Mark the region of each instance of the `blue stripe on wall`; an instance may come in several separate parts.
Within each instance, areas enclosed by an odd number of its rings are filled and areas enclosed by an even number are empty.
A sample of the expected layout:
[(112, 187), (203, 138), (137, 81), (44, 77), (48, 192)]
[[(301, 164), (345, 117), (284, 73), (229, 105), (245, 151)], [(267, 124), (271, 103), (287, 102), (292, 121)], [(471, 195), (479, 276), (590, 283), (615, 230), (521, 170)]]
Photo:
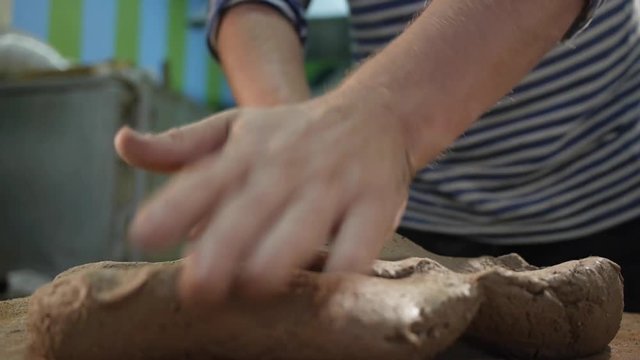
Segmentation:
[(18, 0), (13, 2), (13, 27), (28, 33), (44, 41), (48, 41), (49, 21), (49, 13), (50, 5), (49, 0)]
[[(209, 55), (206, 46), (206, 28), (200, 28), (189, 28), (187, 32), (186, 47), (185, 76), (184, 89), (185, 93), (193, 99), (204, 103), (206, 95), (207, 58)], [(191, 16), (207, 10), (207, 0), (189, 0), (188, 5), (188, 14)]]
[(167, 35), (168, 13), (168, 0), (142, 0), (141, 5), (140, 18), (140, 39), (138, 61), (140, 66), (151, 72), (158, 80), (162, 80), (163, 66), (167, 56)]
[(81, 58), (84, 63), (93, 63), (105, 61), (114, 58), (115, 50), (116, 18), (117, 3), (116, 0), (84, 0), (82, 25), (83, 29), (82, 34), (82, 39)]

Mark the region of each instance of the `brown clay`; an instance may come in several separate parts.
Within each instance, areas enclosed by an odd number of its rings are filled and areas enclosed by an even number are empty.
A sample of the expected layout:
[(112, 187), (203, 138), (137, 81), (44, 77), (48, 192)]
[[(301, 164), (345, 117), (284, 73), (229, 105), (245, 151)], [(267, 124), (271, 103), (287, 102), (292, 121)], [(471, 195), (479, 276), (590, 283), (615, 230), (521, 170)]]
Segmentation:
[(622, 283), (618, 266), (604, 258), (590, 258), (543, 269), (534, 268), (515, 255), (497, 258), (453, 259), (436, 256), (438, 261), (426, 258), (412, 258), (395, 262), (379, 261), (374, 264), (372, 276), (341, 274), (323, 274), (301, 271), (296, 274), (286, 294), (259, 304), (236, 298), (214, 309), (194, 310), (182, 307), (175, 293), (175, 282), (181, 268), (181, 263), (147, 264), (97, 263), (70, 270), (36, 293), (31, 299), (28, 326), (32, 337), (29, 349), (30, 358), (43, 359), (300, 359), (428, 359), (449, 346), (463, 333), (492, 349), (526, 357), (572, 358), (597, 352), (605, 348), (617, 332), (622, 314)]
[(181, 267), (180, 263), (156, 264), (136, 264), (98, 263), (63, 275), (32, 296), (28, 327), (33, 336), (30, 351), (31, 357), (45, 359), (266, 359), (427, 359), (452, 344), (462, 333), (471, 321), (480, 301), (475, 284), (463, 275), (433, 273), (426, 282), (422, 277), (410, 277), (401, 281), (357, 275), (298, 272), (287, 295), (259, 304), (233, 299), (221, 307), (207, 311), (194, 311), (181, 306), (175, 292), (175, 281)]
[(23, 360), (27, 344), (27, 333), (25, 327), (26, 314), (28, 306), (28, 299), (25, 298), (10, 300), (0, 302), (0, 359), (5, 360)]
[(577, 261), (572, 261), (541, 270), (521, 272), (497, 268), (493, 271), (479, 274), (478, 279), (485, 297), (483, 303), (467, 333), (471, 337), (503, 353), (529, 358), (575, 358), (589, 355), (602, 351), (619, 330), (623, 309), (623, 292), (619, 266), (608, 260), (593, 257)]
[(527, 263), (519, 255), (511, 254), (502, 257), (456, 258), (439, 257), (442, 265), (429, 259), (412, 258), (392, 263), (377, 262), (374, 266), (374, 274), (385, 277), (403, 277), (446, 269), (472, 276), (480, 288), (483, 298), (480, 308), (465, 335), (500, 353), (525, 358), (572, 358), (593, 354), (603, 349), (614, 337), (619, 329), (623, 310), (623, 283), (618, 265), (604, 258), (592, 257), (576, 261), (571, 261), (547, 268), (538, 268)]

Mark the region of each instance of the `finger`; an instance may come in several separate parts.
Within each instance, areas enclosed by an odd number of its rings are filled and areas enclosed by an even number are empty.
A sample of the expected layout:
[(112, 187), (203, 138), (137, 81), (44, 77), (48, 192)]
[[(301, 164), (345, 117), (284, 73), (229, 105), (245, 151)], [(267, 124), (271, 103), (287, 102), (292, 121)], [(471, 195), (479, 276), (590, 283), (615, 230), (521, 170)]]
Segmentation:
[(268, 231), (274, 218), (278, 216), (289, 197), (290, 188), (280, 180), (260, 183), (256, 181), (247, 185), (245, 190), (219, 209), (218, 214), (204, 232), (198, 243), (190, 260), (186, 265), (189, 269), (185, 272), (182, 281), (181, 289), (185, 298), (201, 298), (211, 303), (221, 300), (227, 295), (231, 284), (236, 275), (235, 268), (240, 267), (243, 258), (262, 235)]
[(123, 160), (132, 165), (153, 171), (164, 172), (172, 172), (193, 161), (221, 147), (227, 139), (229, 129), (234, 113), (230, 112), (225, 112), (184, 127), (175, 128), (160, 134), (154, 135), (148, 134), (144, 135), (124, 126), (116, 135), (114, 141), (116, 150)]
[(161, 248), (176, 244), (198, 221), (215, 210), (217, 204), (234, 185), (243, 181), (248, 165), (243, 156), (237, 153), (228, 151), (223, 154), (209, 157), (199, 162), (192, 169), (186, 169), (175, 176), (162, 190), (149, 200), (137, 214), (130, 228), (129, 235), (130, 239), (135, 245), (149, 249)]
[[(203, 236), (203, 234), (207, 227), (212, 221), (215, 215), (215, 211), (211, 208), (201, 219), (196, 222), (194, 226), (191, 227), (187, 235), (188, 239), (186, 240), (195, 241)], [(236, 184), (235, 189), (240, 188), (240, 184)], [(233, 191), (229, 191), (230, 194)]]
[(251, 256), (243, 272), (241, 281), (244, 288), (252, 295), (264, 295), (275, 292), (285, 287), (293, 270), (310, 264), (316, 257), (317, 251), (327, 240), (330, 235), (338, 213), (339, 201), (336, 192), (324, 186), (315, 186), (305, 189), (303, 193), (295, 199), (293, 205), (288, 207), (283, 215), (264, 240), (257, 247)]
[(206, 216), (197, 222), (195, 226), (194, 226), (189, 230), (188, 237), (189, 240), (195, 240), (201, 237), (205, 230), (207, 225), (211, 222), (212, 216), (213, 215), (210, 215)]
[(386, 210), (389, 205), (375, 200), (373, 201), (361, 201), (348, 210), (338, 233), (325, 269), (326, 271), (353, 272), (368, 272), (372, 262), (378, 255), (387, 239), (393, 234), (395, 211), (391, 212)]

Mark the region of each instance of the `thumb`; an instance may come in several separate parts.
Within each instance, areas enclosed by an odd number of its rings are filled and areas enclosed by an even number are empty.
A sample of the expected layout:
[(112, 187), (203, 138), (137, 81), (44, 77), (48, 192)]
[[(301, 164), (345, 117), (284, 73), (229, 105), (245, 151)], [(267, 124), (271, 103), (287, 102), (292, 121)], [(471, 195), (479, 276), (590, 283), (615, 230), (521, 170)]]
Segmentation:
[(131, 165), (152, 171), (163, 172), (171, 172), (179, 169), (186, 164), (218, 149), (223, 146), (227, 138), (231, 124), (236, 115), (235, 111), (231, 110), (210, 117), (200, 121), (183, 127), (175, 128), (159, 134), (142, 134), (126, 126), (120, 129), (116, 135), (114, 141), (116, 150), (122, 159)]

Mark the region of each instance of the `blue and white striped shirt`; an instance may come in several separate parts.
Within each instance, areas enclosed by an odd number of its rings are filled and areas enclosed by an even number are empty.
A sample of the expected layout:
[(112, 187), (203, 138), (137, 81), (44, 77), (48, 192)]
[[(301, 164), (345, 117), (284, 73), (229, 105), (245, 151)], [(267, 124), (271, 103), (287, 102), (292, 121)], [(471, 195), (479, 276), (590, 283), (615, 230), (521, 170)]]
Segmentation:
[[(459, 235), (494, 244), (520, 244), (549, 242), (585, 236), (640, 216), (640, 29), (638, 0), (592, 0), (566, 39), (549, 52), (531, 72), (505, 97), (473, 124), (438, 161), (421, 171), (413, 182), (402, 226), (420, 230)], [(428, 10), (428, 0), (350, 0), (351, 37), (354, 61), (364, 59), (380, 49), (396, 37), (419, 12)], [(306, 33), (303, 2), (292, 0), (261, 0), (290, 19), (303, 40)], [(224, 9), (247, 0), (213, 1), (212, 29)]]

